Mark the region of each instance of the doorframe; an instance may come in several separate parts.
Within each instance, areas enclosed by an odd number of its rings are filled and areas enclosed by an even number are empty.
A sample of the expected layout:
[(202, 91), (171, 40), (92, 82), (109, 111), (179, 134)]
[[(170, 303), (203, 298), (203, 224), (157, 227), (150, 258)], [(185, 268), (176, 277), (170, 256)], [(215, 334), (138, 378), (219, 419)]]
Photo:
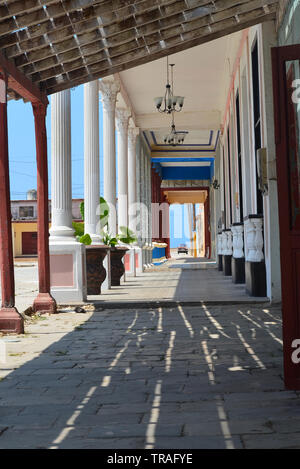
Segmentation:
[[(164, 199), (164, 191), (172, 192), (181, 191), (206, 191), (207, 195), (206, 200), (204, 204), (204, 213), (205, 235), (205, 256), (208, 252), (208, 259), (211, 259), (211, 238), (210, 215), (210, 186), (201, 186), (199, 187), (167, 187), (161, 188), (161, 198)], [(168, 246), (168, 252), (170, 252), (170, 236), (167, 242)]]
[(286, 81), (284, 64), (288, 61), (300, 60), (300, 44), (296, 45), (282, 46), (271, 48), (272, 60), (273, 90), (276, 160), (278, 196), (280, 244), (282, 307), (283, 350), (284, 372), (284, 378), (286, 389), (300, 390), (300, 364), (293, 363), (292, 359), (292, 355), (295, 350), (292, 346), (293, 341), (300, 338), (300, 311), (299, 292), (297, 298), (297, 289), (294, 288), (300, 281), (297, 276), (297, 272), (293, 263), (291, 250), (290, 217), (289, 186), (288, 182), (289, 178), (287, 161), (288, 149), (287, 111), (286, 104)]

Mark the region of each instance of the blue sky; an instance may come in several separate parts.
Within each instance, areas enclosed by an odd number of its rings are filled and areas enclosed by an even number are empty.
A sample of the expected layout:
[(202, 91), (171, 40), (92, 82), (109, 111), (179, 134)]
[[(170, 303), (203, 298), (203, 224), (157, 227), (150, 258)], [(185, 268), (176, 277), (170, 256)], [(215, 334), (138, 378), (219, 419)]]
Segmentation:
[[(31, 104), (21, 101), (9, 101), (8, 106), (9, 155), (10, 165), (10, 176), (11, 200), (21, 199), (25, 199), (27, 190), (36, 188), (35, 136), (34, 131), (34, 122)], [(83, 138), (83, 85), (71, 90), (72, 161), (72, 184), (73, 198), (82, 198), (84, 186)], [(51, 177), (51, 97), (48, 98), (50, 103), (48, 107), (46, 125), (47, 125), (48, 157), (49, 177)], [(102, 127), (102, 106), (99, 99), (100, 121), (100, 130)], [(101, 138), (100, 141), (100, 160), (102, 163), (103, 146)], [(51, 197), (51, 184), (49, 184), (49, 197)], [(101, 190), (103, 187), (103, 180), (101, 177)], [(103, 175), (103, 171), (100, 171), (100, 175)]]
[[(11, 100), (8, 104), (8, 125), (11, 197), (11, 200), (26, 199), (26, 192), (30, 189), (36, 189), (36, 176), (35, 143), (34, 122), (32, 108), (30, 103), (25, 104), (22, 100), (16, 101)], [(79, 86), (71, 90), (71, 113), (72, 157), (72, 194), (73, 198), (83, 198), (84, 182), (83, 139), (84, 139), (83, 124), (83, 86)], [(180, 231), (180, 225), (183, 223), (182, 228), (182, 233), (184, 233), (184, 223), (187, 223), (187, 218), (180, 224), (181, 210), (180, 206), (172, 206), (170, 213), (170, 224), (171, 234), (175, 228)], [(99, 99), (100, 153), (100, 191), (103, 195), (103, 140), (101, 137), (101, 132), (103, 121), (102, 105)], [(47, 128), (49, 178), (51, 178), (51, 97), (49, 97), (49, 103), (46, 122)], [(173, 239), (171, 243), (171, 247), (176, 247), (179, 243), (189, 242), (184, 234), (181, 238)], [(51, 185), (49, 181), (49, 199), (51, 196)]]

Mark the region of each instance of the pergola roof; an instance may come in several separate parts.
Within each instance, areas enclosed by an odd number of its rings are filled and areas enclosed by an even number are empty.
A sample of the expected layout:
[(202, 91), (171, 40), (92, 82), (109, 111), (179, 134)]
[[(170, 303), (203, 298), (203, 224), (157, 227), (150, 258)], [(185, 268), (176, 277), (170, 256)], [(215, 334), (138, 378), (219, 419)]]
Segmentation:
[[(101, 0), (0, 0), (0, 46), (3, 54), (0, 58), (0, 67), (6, 59), (42, 91), (49, 94), (124, 70), (200, 44), (248, 27), (261, 22), (275, 19), (279, 0)], [(8, 93), (11, 98), (19, 98), (18, 89), (9, 86)]]

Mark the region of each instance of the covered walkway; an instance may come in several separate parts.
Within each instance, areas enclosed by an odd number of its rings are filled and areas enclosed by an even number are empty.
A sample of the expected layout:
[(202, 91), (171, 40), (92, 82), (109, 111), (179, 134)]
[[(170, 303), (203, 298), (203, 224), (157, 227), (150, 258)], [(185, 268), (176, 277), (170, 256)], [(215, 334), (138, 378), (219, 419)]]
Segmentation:
[(300, 448), (299, 427), (300, 423), (299, 392), (284, 391), (282, 363), (281, 321), (279, 308), (254, 305), (216, 306), (203, 305), (198, 307), (184, 307), (91, 311), (84, 315), (68, 313), (50, 316), (26, 326), (27, 336), (19, 336), (17, 342), (7, 342), (8, 362), (0, 368), (0, 448), (174, 448), (178, 449), (211, 448)]
[(182, 256), (175, 259), (171, 259), (159, 266), (155, 266), (149, 269), (135, 277), (126, 276), (126, 282), (121, 284), (119, 287), (114, 287), (110, 290), (103, 291), (100, 297), (88, 297), (89, 300), (93, 300), (105, 305), (109, 304), (123, 307), (128, 303), (140, 303), (140, 305), (158, 302), (162, 304), (170, 304), (178, 302), (188, 304), (198, 304), (203, 301), (211, 303), (232, 303), (236, 302), (249, 303), (259, 302), (262, 303), (268, 301), (268, 298), (258, 297), (251, 297), (246, 293), (244, 284), (233, 284), (231, 276), (225, 277), (222, 272), (218, 272), (216, 263), (203, 258), (197, 258)]

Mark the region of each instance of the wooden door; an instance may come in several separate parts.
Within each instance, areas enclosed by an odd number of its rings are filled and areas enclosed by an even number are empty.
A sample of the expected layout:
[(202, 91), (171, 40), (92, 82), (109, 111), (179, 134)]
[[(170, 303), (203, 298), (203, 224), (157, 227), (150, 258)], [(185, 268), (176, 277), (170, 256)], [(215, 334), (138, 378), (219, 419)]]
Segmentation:
[(288, 389), (300, 390), (300, 45), (272, 48), (274, 103), (275, 133), (276, 147), (277, 173), (279, 208), (280, 244), (282, 286), (283, 343), (284, 347), (284, 364), (285, 384)]
[(22, 254), (25, 255), (36, 255), (37, 253), (37, 233), (35, 232), (22, 232)]

